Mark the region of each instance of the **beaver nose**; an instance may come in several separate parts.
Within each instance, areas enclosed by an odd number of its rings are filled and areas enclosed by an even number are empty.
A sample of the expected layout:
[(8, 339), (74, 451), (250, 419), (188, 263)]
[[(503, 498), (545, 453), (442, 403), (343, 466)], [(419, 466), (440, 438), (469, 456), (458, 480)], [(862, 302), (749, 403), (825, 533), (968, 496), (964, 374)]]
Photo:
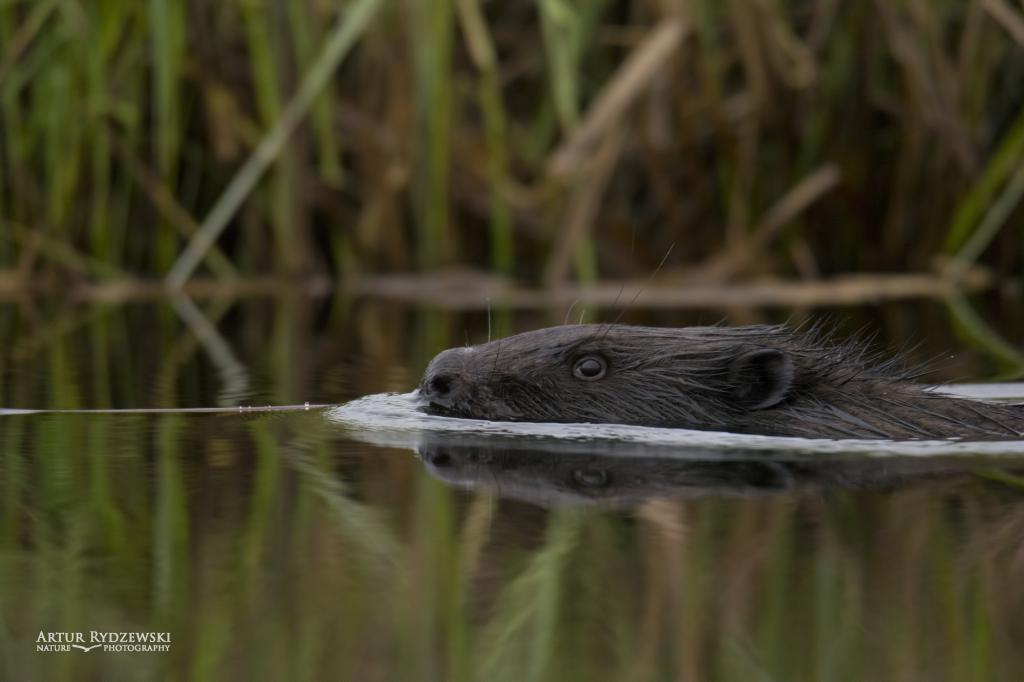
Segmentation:
[(455, 391), (456, 378), (448, 374), (435, 374), (426, 378), (422, 389), (424, 396), (432, 402), (441, 404), (448, 405), (452, 402)]
[(464, 383), (461, 377), (465, 350), (461, 348), (445, 350), (432, 360), (425, 373), (420, 389), (422, 396), (433, 404), (449, 407), (455, 403), (463, 391)]

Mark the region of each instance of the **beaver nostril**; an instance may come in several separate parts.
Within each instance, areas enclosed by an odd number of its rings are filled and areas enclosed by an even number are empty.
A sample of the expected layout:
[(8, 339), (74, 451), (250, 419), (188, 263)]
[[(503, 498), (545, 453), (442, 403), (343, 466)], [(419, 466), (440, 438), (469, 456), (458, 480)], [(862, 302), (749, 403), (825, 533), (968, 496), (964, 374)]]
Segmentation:
[(428, 389), (430, 393), (437, 397), (442, 398), (448, 397), (452, 390), (453, 381), (451, 376), (441, 374), (431, 378), (428, 383)]

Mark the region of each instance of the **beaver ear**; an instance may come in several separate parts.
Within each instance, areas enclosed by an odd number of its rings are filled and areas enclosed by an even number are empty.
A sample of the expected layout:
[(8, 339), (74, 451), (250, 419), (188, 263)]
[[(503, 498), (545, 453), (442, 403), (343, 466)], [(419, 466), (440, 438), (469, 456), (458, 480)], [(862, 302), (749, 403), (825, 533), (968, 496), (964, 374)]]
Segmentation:
[(742, 354), (731, 361), (729, 369), (729, 377), (733, 397), (741, 405), (751, 410), (765, 409), (776, 405), (785, 398), (793, 384), (795, 372), (792, 359), (780, 350), (767, 348), (755, 350)]

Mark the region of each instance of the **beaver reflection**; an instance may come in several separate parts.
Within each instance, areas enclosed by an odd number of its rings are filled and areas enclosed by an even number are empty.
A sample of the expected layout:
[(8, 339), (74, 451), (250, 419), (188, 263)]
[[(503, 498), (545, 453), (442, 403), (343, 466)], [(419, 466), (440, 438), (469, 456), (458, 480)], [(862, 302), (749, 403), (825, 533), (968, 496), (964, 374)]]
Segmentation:
[(719, 496), (755, 496), (841, 489), (892, 488), (920, 480), (965, 474), (982, 467), (991, 467), (991, 461), (945, 458), (823, 459), (684, 459), (665, 453), (646, 455), (569, 451), (545, 445), (520, 446), (429, 442), (420, 445), (417, 453), (431, 475), (453, 486), (472, 489), (489, 489), (502, 496), (549, 506), (592, 504), (627, 505), (648, 499)]

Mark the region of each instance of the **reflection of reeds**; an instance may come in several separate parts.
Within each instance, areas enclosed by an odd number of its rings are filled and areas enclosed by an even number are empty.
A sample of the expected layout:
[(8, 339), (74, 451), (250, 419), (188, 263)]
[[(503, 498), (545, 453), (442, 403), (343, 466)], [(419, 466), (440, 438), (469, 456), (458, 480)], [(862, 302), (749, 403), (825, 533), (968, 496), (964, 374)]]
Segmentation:
[[(0, 416), (0, 678), (153, 677), (164, 671), (192, 679), (319, 678), (560, 679), (932, 679), (955, 673), (961, 679), (1011, 679), (1024, 663), (1018, 644), (1022, 620), (1019, 484), (1012, 473), (950, 482), (935, 481), (885, 493), (847, 493), (745, 501), (722, 499), (651, 502), (632, 512), (569, 509), (547, 512), (494, 500), (486, 493), (460, 494), (427, 477), (411, 453), (371, 449), (348, 442), (316, 412), (281, 415), (51, 415)], [(150, 308), (77, 310), (19, 337), (10, 325), (0, 326), (6, 361), (18, 362), (0, 405), (53, 406), (210, 402), (216, 376), (203, 348), (169, 310), (152, 323)], [(409, 380), (388, 368), (427, 360), (430, 346), (450, 343), (439, 316), (375, 315), (372, 307), (339, 320), (354, 333), (321, 337), (293, 328), (313, 318), (284, 297), (275, 306), (252, 301), (229, 337), (241, 362), (272, 374), (284, 399), (333, 359), (365, 357), (344, 388), (352, 394), (407, 388)], [(170, 656), (64, 657), (35, 654), (32, 641), (40, 629), (87, 629), (171, 630), (176, 642)], [(323, 346), (327, 357), (289, 363), (278, 353)], [(394, 339), (420, 338), (414, 348)]]
[[(650, 272), (673, 242), (672, 266), (699, 264), (703, 284), (767, 272), (799, 274), (802, 278), (859, 270), (922, 271), (941, 253), (957, 254), (953, 274), (979, 259), (1003, 272), (1022, 266), (1011, 229), (1024, 186), (1014, 172), (1024, 160), (1019, 88), (1010, 87), (1023, 64), (1020, 47), (1024, 15), (1010, 3), (982, 0), (961, 4), (811, 2), (793, 6), (756, 0), (687, 3), (523, 1), (438, 0), (401, 6), (369, 0), (345, 3), (153, 2), (58, 3), (13, 1), (0, 4), (0, 264), (19, 273), (65, 271), (98, 279), (164, 274), (190, 243), (209, 274), (374, 271), (462, 262), (535, 279), (622, 277)], [(216, 249), (193, 235), (207, 223)], [(328, 51), (343, 32), (352, 50)]]
[[(280, 417), (67, 415), (9, 418), (0, 459), (5, 494), (0, 529), (1, 669), (5, 678), (102, 676), (131, 677), (163, 670), (193, 679), (322, 678), (397, 679), (779, 679), (1013, 679), (1024, 660), (1017, 644), (1024, 604), (1019, 578), (1021, 515), (1013, 488), (976, 479), (924, 483), (897, 491), (754, 500), (652, 501), (631, 513), (572, 509), (546, 512), (454, 492), (427, 477), (409, 453), (354, 449), (318, 418), (297, 414)], [(171, 630), (175, 642), (171, 655), (90, 657), (34, 654), (33, 641), (39, 629), (86, 629)], [(25, 453), (60, 453), (68, 455), (44, 466)]]

